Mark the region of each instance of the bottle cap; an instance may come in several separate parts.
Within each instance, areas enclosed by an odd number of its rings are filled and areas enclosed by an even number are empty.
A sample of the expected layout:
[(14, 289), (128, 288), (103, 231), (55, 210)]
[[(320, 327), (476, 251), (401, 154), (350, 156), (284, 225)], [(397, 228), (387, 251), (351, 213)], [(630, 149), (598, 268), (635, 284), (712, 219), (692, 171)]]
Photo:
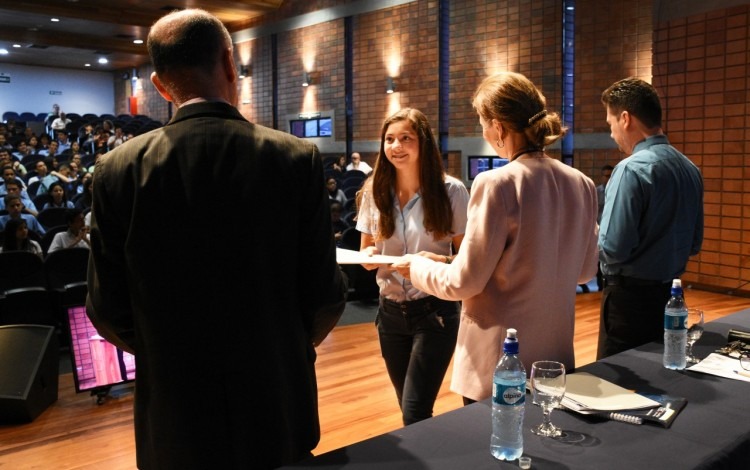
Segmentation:
[(672, 288), (676, 288), (674, 287), (680, 288), (682, 287), (681, 282), (682, 281), (678, 278), (679, 279), (674, 279), (672, 282)]
[(519, 347), (517, 337), (517, 330), (513, 328), (508, 328), (506, 334), (506, 338), (503, 344), (503, 352), (507, 354), (518, 354)]
[(519, 457), (519, 467), (522, 469), (530, 469), (531, 467), (531, 458), (526, 456), (521, 456), (523, 457)]

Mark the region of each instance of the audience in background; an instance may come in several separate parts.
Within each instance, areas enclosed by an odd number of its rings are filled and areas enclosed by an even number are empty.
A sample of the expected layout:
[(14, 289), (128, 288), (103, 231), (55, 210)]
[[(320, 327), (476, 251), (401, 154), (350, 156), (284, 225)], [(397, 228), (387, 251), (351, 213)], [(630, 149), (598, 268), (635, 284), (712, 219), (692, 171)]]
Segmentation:
[[(19, 179), (14, 178), (10, 179), (6, 179), (3, 186), (5, 196), (6, 195), (18, 195), (23, 205), (23, 212), (36, 216), (38, 212), (36, 206), (23, 189), (22, 183)], [(1, 204), (0, 206), (0, 211), (4, 208)]]
[(9, 167), (19, 176), (23, 176), (27, 173), (27, 169), (18, 160), (12, 159), (10, 154), (7, 149), (0, 149), (0, 166), (5, 167)]
[(10, 220), (24, 219), (27, 223), (28, 228), (34, 231), (41, 236), (45, 234), (45, 230), (37, 220), (35, 216), (27, 213), (23, 213), (23, 204), (19, 195), (15, 194), (5, 194), (3, 201), (8, 214), (0, 216), (0, 228), (4, 228), (5, 224)]
[(329, 176), (326, 180), (326, 185), (328, 196), (330, 200), (334, 200), (338, 202), (343, 206), (347, 199), (343, 191), (337, 188), (337, 182), (335, 177)]
[(348, 171), (352, 170), (356, 170), (361, 171), (367, 175), (372, 172), (372, 167), (361, 159), (361, 155), (355, 151), (351, 156), (351, 162), (347, 165), (346, 170)]
[(60, 112), (59, 116), (51, 123), (50, 127), (51, 131), (57, 132), (58, 131), (66, 131), (66, 126), (72, 122), (71, 120), (67, 118), (65, 112)]
[(48, 250), (48, 253), (63, 249), (72, 248), (90, 248), (89, 233), (89, 229), (85, 224), (83, 213), (78, 209), (69, 209), (66, 213), (66, 223), (68, 227), (66, 231), (55, 234)]
[(74, 204), (70, 201), (69, 201), (63, 184), (59, 181), (54, 181), (48, 188), (48, 193), (51, 197), (51, 201), (45, 203), (42, 209), (43, 210), (54, 208), (74, 209)]
[(3, 231), (3, 240), (0, 246), (0, 252), (21, 251), (27, 251), (37, 255), (41, 258), (43, 257), (43, 251), (39, 243), (29, 238), (27, 222), (24, 218), (11, 219), (6, 222)]

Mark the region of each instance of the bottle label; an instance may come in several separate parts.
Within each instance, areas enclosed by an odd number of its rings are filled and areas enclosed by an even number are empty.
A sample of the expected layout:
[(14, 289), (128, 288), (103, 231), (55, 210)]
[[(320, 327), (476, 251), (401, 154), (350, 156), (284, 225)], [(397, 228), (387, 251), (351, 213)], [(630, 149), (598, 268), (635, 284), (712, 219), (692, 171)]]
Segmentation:
[(525, 400), (525, 390), (516, 385), (504, 385), (497, 383), (493, 383), (493, 402), (500, 405), (515, 405), (513, 406), (523, 405)]
[(664, 315), (664, 329), (669, 330), (687, 330), (687, 315)]

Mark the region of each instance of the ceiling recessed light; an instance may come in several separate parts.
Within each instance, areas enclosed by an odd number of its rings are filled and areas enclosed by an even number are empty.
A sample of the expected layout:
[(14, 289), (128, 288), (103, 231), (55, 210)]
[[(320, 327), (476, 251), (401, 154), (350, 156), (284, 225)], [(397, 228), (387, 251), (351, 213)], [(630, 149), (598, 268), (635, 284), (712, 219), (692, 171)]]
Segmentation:
[(8, 50), (4, 48), (0, 48), (0, 55), (5, 55), (9, 54), (9, 52)]
[(13, 46), (11, 47), (18, 48), (23, 47), (19, 44), (13, 44)]
[(136, 39), (132, 42), (135, 44), (143, 44), (144, 41), (141, 39)]
[(51, 18), (51, 20), (49, 21), (54, 22), (59, 22), (61, 21), (57, 18)]
[(108, 62), (109, 61), (105, 58), (99, 58), (98, 61), (99, 64), (107, 64)]
[(89, 63), (84, 64), (85, 67), (89, 67), (92, 65)]

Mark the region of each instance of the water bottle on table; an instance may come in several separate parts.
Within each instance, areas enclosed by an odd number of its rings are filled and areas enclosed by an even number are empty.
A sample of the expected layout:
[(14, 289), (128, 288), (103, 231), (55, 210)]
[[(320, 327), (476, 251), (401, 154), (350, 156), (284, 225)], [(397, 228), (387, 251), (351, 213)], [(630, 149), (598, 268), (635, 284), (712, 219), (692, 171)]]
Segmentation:
[(680, 279), (674, 279), (671, 288), (671, 297), (665, 307), (664, 324), (664, 345), (663, 364), (664, 368), (679, 370), (685, 369), (686, 365), (687, 327), (686, 327), (688, 310), (684, 299), (682, 286)]
[(509, 328), (503, 346), (503, 354), (496, 367), (493, 378), (491, 454), (497, 459), (510, 461), (519, 458), (523, 452), (523, 438), (522, 429), (523, 425), (526, 382), (526, 373), (523, 365), (518, 356), (519, 347), (516, 329)]

